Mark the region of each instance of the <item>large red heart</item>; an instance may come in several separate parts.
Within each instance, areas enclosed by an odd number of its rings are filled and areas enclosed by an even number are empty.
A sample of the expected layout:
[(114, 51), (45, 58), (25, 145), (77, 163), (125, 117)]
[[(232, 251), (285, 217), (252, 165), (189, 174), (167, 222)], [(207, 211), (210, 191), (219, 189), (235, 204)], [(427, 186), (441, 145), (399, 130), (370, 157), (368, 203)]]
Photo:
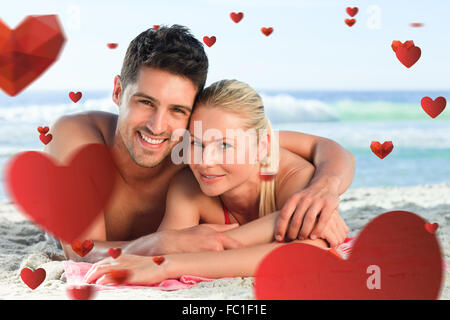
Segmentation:
[(41, 268), (37, 269), (34, 271), (28, 268), (24, 268), (23, 270), (22, 268), (20, 275), (23, 282), (29, 287), (33, 290), (36, 288), (44, 281), (46, 277), (46, 273), (45, 269)]
[(0, 86), (9, 96), (15, 96), (34, 81), (51, 65), (56, 61), (63, 46), (65, 39), (62, 28), (61, 28), (56, 15), (37, 15), (35, 16), (27, 16), (16, 29), (10, 29), (4, 22), (0, 20)]
[(382, 145), (380, 142), (376, 141), (372, 141), (370, 147), (373, 153), (382, 159), (386, 157), (389, 153), (390, 154), (393, 149), (393, 146), (392, 141), (385, 141)]
[(117, 176), (117, 172), (109, 148), (101, 144), (87, 144), (72, 156), (68, 166), (58, 166), (51, 157), (41, 152), (31, 151), (20, 153), (11, 159), (6, 168), (6, 188), (16, 205), (33, 220), (43, 228), (65, 242), (70, 243), (82, 235), (107, 204), (114, 187)]
[(349, 259), (339, 259), (331, 252), (306, 244), (294, 243), (281, 246), (269, 253), (259, 265), (255, 274), (254, 292), (257, 299), (404, 299), (435, 299), (439, 297), (443, 273), (441, 252), (437, 239), (424, 228), (425, 220), (415, 214), (405, 211), (391, 211), (378, 216), (365, 226), (356, 239)]
[(421, 101), (421, 105), (423, 109), (430, 117), (434, 118), (436, 117), (445, 109), (446, 105), (446, 100), (444, 97), (440, 96), (441, 97), (437, 97), (434, 101), (429, 97), (423, 97)]

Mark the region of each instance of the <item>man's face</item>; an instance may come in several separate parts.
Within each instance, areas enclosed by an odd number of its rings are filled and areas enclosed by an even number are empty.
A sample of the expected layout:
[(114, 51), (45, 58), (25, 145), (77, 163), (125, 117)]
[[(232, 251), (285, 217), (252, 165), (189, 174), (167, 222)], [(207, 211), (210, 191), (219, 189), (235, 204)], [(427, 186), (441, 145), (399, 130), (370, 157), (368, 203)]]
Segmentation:
[(122, 95), (119, 109), (118, 126), (119, 133), (134, 162), (143, 167), (155, 167), (167, 157), (178, 141), (171, 141), (172, 133), (178, 129), (186, 129), (197, 91), (196, 87), (191, 80), (162, 70), (142, 66), (139, 70), (136, 81), (128, 85)]

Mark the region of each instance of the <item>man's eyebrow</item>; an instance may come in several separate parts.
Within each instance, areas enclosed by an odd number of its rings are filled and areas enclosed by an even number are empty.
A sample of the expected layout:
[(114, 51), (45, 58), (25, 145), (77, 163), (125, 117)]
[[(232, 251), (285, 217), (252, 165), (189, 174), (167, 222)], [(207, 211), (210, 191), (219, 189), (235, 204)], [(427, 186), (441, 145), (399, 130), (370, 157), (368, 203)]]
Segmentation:
[[(144, 93), (140, 92), (136, 92), (136, 93), (131, 96), (133, 96), (145, 98), (152, 101), (153, 102), (158, 105), (160, 104), (160, 102), (159, 100)], [(189, 113), (191, 113), (193, 109), (187, 106), (175, 104), (170, 105), (173, 107), (177, 107), (183, 109), (184, 109)]]

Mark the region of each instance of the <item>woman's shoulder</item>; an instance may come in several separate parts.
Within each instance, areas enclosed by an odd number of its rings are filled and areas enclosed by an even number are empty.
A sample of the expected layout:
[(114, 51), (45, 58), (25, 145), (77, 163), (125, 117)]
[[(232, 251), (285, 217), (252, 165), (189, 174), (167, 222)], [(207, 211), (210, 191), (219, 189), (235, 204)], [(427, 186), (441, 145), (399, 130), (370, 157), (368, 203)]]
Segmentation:
[(275, 182), (275, 187), (277, 207), (281, 207), (284, 203), (293, 193), (298, 191), (308, 183), (314, 174), (315, 170), (315, 167), (312, 163), (298, 155), (280, 147), (280, 158), (279, 167)]

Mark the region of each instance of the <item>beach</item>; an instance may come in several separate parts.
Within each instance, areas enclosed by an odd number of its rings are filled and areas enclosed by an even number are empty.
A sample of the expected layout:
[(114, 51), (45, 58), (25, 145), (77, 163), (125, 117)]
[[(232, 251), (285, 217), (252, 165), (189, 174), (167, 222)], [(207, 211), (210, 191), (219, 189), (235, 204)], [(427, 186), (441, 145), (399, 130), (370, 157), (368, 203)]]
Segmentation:
[[(66, 295), (66, 281), (63, 265), (64, 256), (54, 239), (48, 236), (39, 228), (33, 224), (9, 202), (5, 202), (0, 205), (0, 299), (21, 299), (66, 300), (70, 298)], [(440, 243), (443, 259), (450, 264), (450, 184), (446, 183), (436, 184), (401, 187), (373, 187), (351, 188), (341, 196), (339, 208), (340, 213), (350, 228), (349, 236), (357, 236), (363, 227), (373, 218), (387, 211), (402, 210), (413, 212), (431, 223), (437, 222), (439, 226), (436, 235)], [(163, 291), (155, 288), (133, 289), (117, 289), (97, 292), (93, 299), (161, 300), (176, 299), (184, 300), (211, 299), (227, 300), (231, 299), (244, 300), (253, 299), (253, 277), (242, 278), (236, 278), (216, 280), (209, 282), (202, 282), (191, 288), (172, 291)], [(36, 289), (32, 290), (25, 285), (20, 278), (20, 270), (26, 267), (34, 269), (41, 268), (46, 270), (46, 280)], [(446, 270), (442, 284), (440, 299), (450, 300), (450, 272)]]

